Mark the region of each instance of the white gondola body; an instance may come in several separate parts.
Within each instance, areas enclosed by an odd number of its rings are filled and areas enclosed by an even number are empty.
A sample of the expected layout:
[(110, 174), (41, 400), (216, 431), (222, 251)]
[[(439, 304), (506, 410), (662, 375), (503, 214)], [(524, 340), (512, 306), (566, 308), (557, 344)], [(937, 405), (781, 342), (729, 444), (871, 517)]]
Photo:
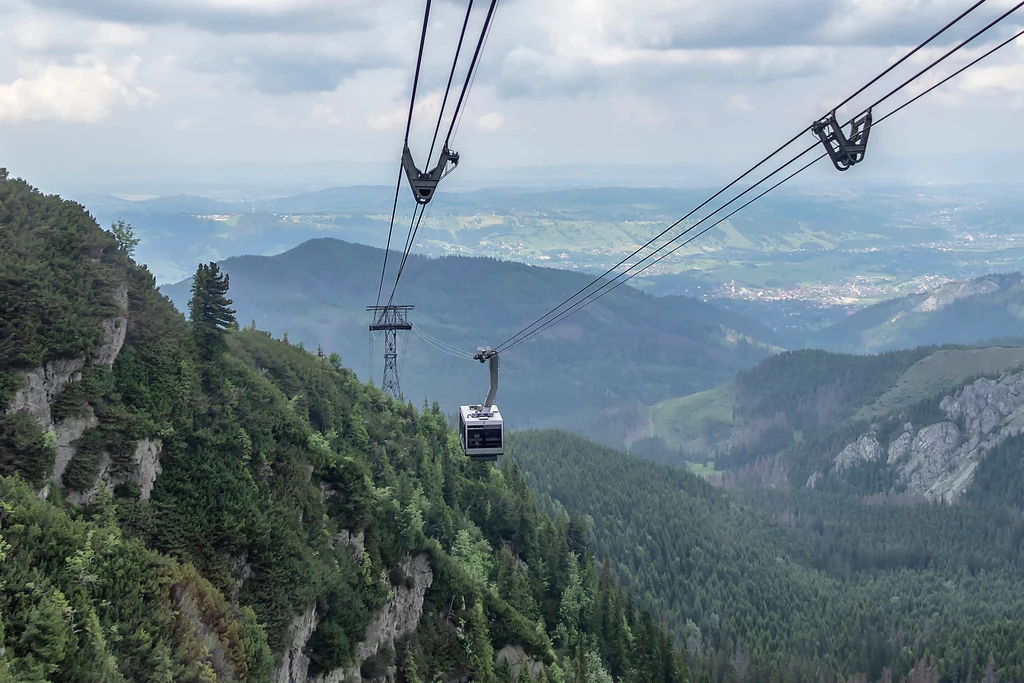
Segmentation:
[(492, 405), (485, 411), (479, 406), (461, 406), (459, 427), (461, 444), (464, 452), (471, 460), (479, 462), (496, 461), (504, 452), (504, 442), (503, 421), (497, 405)]

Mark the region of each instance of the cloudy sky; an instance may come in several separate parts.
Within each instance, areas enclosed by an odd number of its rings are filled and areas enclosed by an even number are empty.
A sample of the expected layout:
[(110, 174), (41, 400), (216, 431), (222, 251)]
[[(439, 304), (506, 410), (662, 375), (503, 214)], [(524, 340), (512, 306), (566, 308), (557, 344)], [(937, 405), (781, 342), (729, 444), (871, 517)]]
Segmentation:
[[(294, 168), (326, 168), (346, 182), (386, 183), (398, 158), (423, 9), (423, 0), (3, 0), (0, 4), (0, 164), (47, 187), (77, 177), (112, 183), (206, 171), (205, 178), (257, 172), (285, 174)], [(513, 167), (592, 167), (614, 185), (635, 165), (739, 170), (795, 133), (963, 9), (967, 0), (588, 0), (502, 0), (454, 147), (463, 154), (462, 176)], [(874, 160), (926, 154), (981, 159), (1024, 150), (1024, 42), (1018, 42), (880, 127), (872, 136)], [(427, 146), (466, 2), (434, 0), (412, 148)], [(960, 38), (1014, 4), (1009, 0), (990, 0), (966, 20)], [(965, 59), (1024, 26), (1024, 8), (966, 53)], [(944, 41), (898, 74), (909, 74), (950, 44)], [(885, 92), (881, 84), (850, 104), (854, 108)]]

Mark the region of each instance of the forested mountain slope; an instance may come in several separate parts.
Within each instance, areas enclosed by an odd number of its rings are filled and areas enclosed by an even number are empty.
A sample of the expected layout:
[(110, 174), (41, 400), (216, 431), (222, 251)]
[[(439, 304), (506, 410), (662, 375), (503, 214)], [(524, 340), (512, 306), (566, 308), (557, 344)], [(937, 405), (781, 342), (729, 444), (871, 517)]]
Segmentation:
[(906, 493), (949, 500), (964, 496), (989, 453), (995, 453), (1023, 430), (1024, 423), (1016, 411), (1024, 406), (1024, 347), (921, 347), (871, 356), (851, 356), (810, 350), (780, 354), (738, 374), (734, 382), (715, 390), (662, 403), (651, 410), (651, 437), (634, 443), (634, 452), (670, 464), (712, 461), (727, 484), (747, 486), (805, 486), (852, 493)]
[(601, 447), (566, 432), (527, 432), (512, 435), (508, 451), (550, 508), (565, 509), (587, 521), (591, 539), (641, 603), (656, 609), (685, 644), (691, 659), (725, 680), (836, 680), (838, 675), (859, 680), (959, 681), (980, 680), (988, 669), (1001, 680), (1024, 681), (1024, 554), (1024, 519), (1009, 506), (900, 507), (807, 491), (787, 494), (759, 492), (756, 509), (691, 474)]
[(399, 404), (360, 383), (336, 356), (318, 356), (251, 329), (235, 330), (228, 281), (213, 263), (197, 270), (188, 323), (155, 288), (152, 275), (129, 258), (134, 247), (130, 231), (103, 232), (77, 204), (42, 195), (0, 170), (0, 568), (0, 681), (245, 681), (286, 683), (371, 680), (426, 681), (511, 681), (516, 670), (549, 681), (687, 681), (691, 672), (658, 622), (637, 609), (610, 574), (600, 575), (578, 524), (564, 516), (553, 522), (538, 509), (517, 470), (468, 464), (438, 406)]
[(974, 344), (996, 339), (1024, 336), (1024, 277), (1019, 273), (988, 275), (974, 280), (949, 282), (933, 290), (877, 304), (856, 312), (808, 338), (808, 345), (847, 353), (872, 353), (929, 344)]
[[(779, 339), (760, 324), (701, 302), (680, 297), (656, 298), (623, 286), (532, 340), (503, 355), (500, 406), (512, 426), (565, 424), (565, 416), (584, 410), (600, 420), (600, 411), (636, 401), (649, 402), (711, 388), (768, 355)], [(274, 257), (238, 257), (219, 264), (232, 279), (232, 295), (241, 321), (255, 320), (260, 328), (288, 334), (290, 341), (337, 350), (351, 365), (367, 368), (368, 341), (366, 305), (376, 302), (384, 251), (331, 239), (319, 239)], [(504, 341), (593, 279), (589, 275), (480, 258), (449, 257), (434, 259), (412, 255), (407, 262), (395, 303), (416, 304), (409, 321), (431, 335), (467, 351)], [(482, 399), (487, 387), (486, 373), (475, 363), (447, 356), (410, 333), (402, 343), (402, 390), (417, 404), (426, 396), (438, 400), (446, 411)], [(163, 288), (181, 310), (188, 301), (188, 282)], [(389, 272), (401, 255), (391, 254)], [(391, 292), (386, 277), (383, 298)], [(590, 425), (574, 421), (582, 432)], [(373, 361), (379, 374), (382, 360)]]

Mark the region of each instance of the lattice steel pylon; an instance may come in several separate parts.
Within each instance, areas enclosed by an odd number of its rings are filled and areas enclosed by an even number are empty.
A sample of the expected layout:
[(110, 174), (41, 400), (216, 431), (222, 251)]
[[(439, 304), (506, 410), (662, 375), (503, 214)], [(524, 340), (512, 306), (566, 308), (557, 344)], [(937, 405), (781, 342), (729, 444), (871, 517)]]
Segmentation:
[(369, 327), (370, 332), (381, 331), (385, 332), (384, 371), (382, 383), (382, 391), (391, 395), (395, 399), (399, 399), (401, 395), (399, 382), (397, 333), (401, 330), (408, 331), (412, 330), (412, 326), (408, 321), (408, 311), (413, 310), (414, 306), (385, 305), (367, 306), (366, 310), (373, 313), (373, 321)]

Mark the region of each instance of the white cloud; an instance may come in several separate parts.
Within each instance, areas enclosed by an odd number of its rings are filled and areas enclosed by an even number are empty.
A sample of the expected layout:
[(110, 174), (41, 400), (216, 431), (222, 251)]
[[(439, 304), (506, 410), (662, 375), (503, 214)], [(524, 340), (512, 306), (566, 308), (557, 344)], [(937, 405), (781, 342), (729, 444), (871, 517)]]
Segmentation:
[(8, 84), (0, 84), (0, 122), (8, 123), (57, 121), (96, 124), (108, 118), (117, 106), (133, 107), (155, 101), (156, 95), (153, 91), (134, 83), (138, 61), (133, 60), (115, 67), (88, 57), (80, 57), (72, 66), (63, 66), (56, 63), (23, 63), (19, 65), (21, 77)]
[(146, 31), (129, 25), (112, 22), (94, 22), (80, 20), (63, 16), (51, 16), (45, 15), (31, 17), (14, 23), (12, 32), (15, 44), (24, 51), (31, 53), (65, 52), (80, 53), (94, 49), (136, 47), (147, 42), (148, 35)]
[(331, 126), (336, 126), (344, 123), (344, 118), (339, 115), (335, 110), (333, 106), (321, 103), (318, 103), (313, 106), (310, 112), (310, 118), (318, 122), (324, 123)]
[(368, 123), (369, 128), (375, 131), (382, 132), (386, 132), (398, 130), (404, 125), (407, 119), (408, 109), (397, 107), (386, 112), (373, 115), (369, 118)]
[(479, 117), (476, 122), (477, 129), (486, 132), (493, 132), (498, 130), (503, 127), (506, 121), (506, 117), (498, 111), (493, 111)]
[(742, 111), (754, 111), (754, 107), (747, 96), (743, 94), (736, 94), (729, 97), (728, 104), (733, 108)]
[[(0, 122), (14, 130), (0, 141), (10, 164), (64, 165), (77, 156), (117, 163), (142, 157), (167, 163), (230, 162), (242, 159), (299, 162), (332, 158), (373, 162), (394, 159), (401, 151), (423, 4), (417, 0), (0, 0)], [(672, 163), (684, 152), (688, 163), (743, 163), (822, 114), (964, 8), (962, 0), (630, 0), (504, 0), (500, 7), (454, 146), (473, 164)], [(976, 144), (1024, 145), (1010, 107), (1023, 100), (1024, 77), (1009, 48), (913, 106), (930, 138), (957, 137), (966, 129), (985, 131)], [(434, 3), (409, 146), (419, 160), (428, 152), (465, 4), (443, 0)], [(86, 137), (70, 127), (17, 125), (34, 121), (80, 121), (94, 124)], [(914, 151), (918, 139), (895, 134), (875, 144)], [(935, 80), (920, 82), (886, 104), (894, 107)], [(120, 111), (152, 102), (160, 92), (158, 105), (103, 123)], [(888, 89), (886, 80), (851, 104), (851, 108)], [(1009, 0), (990, 0), (978, 14), (992, 15)], [(914, 71), (913, 63), (891, 76), (893, 84)], [(903, 116), (893, 119), (892, 130), (906, 130), (910, 125)], [(935, 58), (946, 47), (921, 52), (920, 60)], [(448, 107), (452, 108), (462, 82), (459, 72)], [(948, 73), (964, 62), (951, 59), (941, 67)]]
[(138, 28), (124, 24), (109, 22), (103, 22), (97, 25), (90, 42), (94, 45), (116, 47), (134, 47), (144, 44), (147, 40), (148, 36), (147, 32)]
[(54, 27), (53, 22), (40, 18), (34, 17), (16, 24), (13, 29), (14, 42), (23, 50), (34, 52), (47, 50), (52, 46)]

